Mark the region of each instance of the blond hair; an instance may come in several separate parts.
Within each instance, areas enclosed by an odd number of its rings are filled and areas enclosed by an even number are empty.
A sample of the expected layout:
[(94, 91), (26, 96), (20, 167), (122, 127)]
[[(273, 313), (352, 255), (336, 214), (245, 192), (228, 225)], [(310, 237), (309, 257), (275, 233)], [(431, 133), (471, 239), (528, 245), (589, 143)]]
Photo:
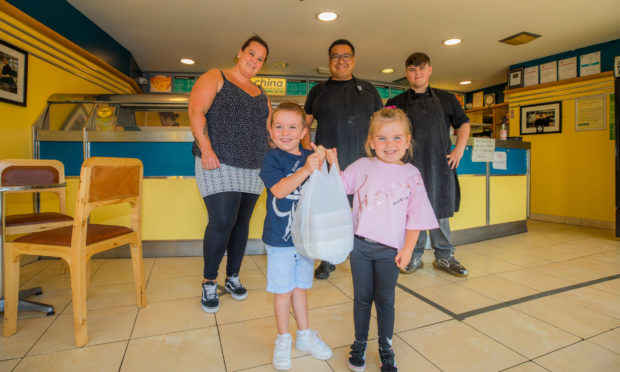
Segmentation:
[[(390, 106), (377, 111), (371, 116), (368, 135), (364, 147), (367, 156), (372, 157), (376, 156), (375, 151), (371, 148), (370, 143), (378, 127), (382, 124), (388, 122), (401, 122), (406, 136), (411, 136), (411, 122), (405, 113), (400, 109), (394, 106)], [(413, 160), (413, 153), (414, 141), (412, 139), (402, 159), (403, 162), (407, 162)]]
[(306, 115), (304, 109), (300, 105), (295, 102), (290, 101), (286, 101), (279, 104), (273, 111), (271, 116), (271, 120), (270, 127), (273, 125), (273, 121), (277, 112), (282, 111), (286, 111), (293, 112), (299, 114), (301, 120), (302, 128), (304, 128), (306, 124)]

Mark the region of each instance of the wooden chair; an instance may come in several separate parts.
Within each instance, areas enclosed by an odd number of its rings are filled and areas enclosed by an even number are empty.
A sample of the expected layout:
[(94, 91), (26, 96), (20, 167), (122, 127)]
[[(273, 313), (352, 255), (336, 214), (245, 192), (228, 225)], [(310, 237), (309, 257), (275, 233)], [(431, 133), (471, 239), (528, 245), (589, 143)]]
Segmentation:
[[(83, 346), (88, 342), (87, 327), (87, 302), (88, 272), (89, 260), (94, 254), (120, 246), (129, 244), (132, 259), (138, 306), (142, 307), (146, 305), (144, 272), (143, 266), (141, 232), (141, 198), (143, 170), (142, 163), (136, 159), (95, 157), (87, 160), (82, 165), (74, 218), (72, 227), (65, 227), (29, 234), (6, 243), (4, 252), (5, 262), (5, 295), (4, 336), (10, 336), (16, 332), (17, 305), (17, 296), (19, 284), (19, 257), (24, 254), (60, 257), (68, 263), (70, 270), (76, 346)], [(120, 226), (96, 224), (88, 224), (88, 217), (94, 208), (128, 202), (131, 207), (131, 228)]]
[[(27, 186), (56, 185), (65, 183), (64, 166), (60, 161), (54, 160), (28, 159), (6, 159), (0, 161), (0, 186)], [(4, 192), (5, 194), (14, 193), (36, 193), (47, 192), (56, 194), (59, 202), (59, 212), (27, 213), (23, 214), (7, 215), (3, 211), (5, 231), (4, 236), (28, 233), (72, 225), (73, 217), (66, 215), (65, 186), (57, 187), (42, 187), (34, 189)]]

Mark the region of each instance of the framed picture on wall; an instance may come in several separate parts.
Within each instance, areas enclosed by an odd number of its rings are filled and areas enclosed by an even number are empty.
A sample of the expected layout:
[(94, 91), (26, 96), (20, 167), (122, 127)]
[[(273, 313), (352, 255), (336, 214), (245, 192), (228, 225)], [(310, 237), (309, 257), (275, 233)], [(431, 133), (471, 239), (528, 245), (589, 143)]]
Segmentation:
[(28, 54), (23, 50), (1, 40), (0, 41), (0, 101), (2, 101), (17, 105), (26, 106), (27, 74), (27, 60)]
[(521, 121), (520, 132), (521, 135), (537, 134), (560, 133), (561, 131), (561, 101), (553, 102), (535, 105), (523, 106), (520, 109), (520, 117)]
[(509, 70), (508, 77), (508, 89), (519, 88), (523, 86), (523, 68), (519, 68), (515, 69)]

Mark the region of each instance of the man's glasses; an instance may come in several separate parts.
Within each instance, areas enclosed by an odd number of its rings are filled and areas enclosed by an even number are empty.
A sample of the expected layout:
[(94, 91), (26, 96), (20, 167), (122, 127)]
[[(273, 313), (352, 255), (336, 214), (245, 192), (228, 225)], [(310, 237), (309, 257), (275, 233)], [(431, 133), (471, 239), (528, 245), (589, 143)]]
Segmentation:
[(338, 62), (339, 59), (343, 59), (341, 60), (346, 63), (350, 62), (353, 56), (354, 55), (346, 53), (344, 54), (333, 54), (329, 56), (331, 62)]

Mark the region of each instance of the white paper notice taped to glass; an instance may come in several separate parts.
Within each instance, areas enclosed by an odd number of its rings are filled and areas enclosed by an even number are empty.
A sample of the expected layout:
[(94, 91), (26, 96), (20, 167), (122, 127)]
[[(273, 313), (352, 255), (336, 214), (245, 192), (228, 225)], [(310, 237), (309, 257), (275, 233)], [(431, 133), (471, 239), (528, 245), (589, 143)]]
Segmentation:
[(486, 138), (473, 137), (474, 142), (472, 150), (472, 162), (493, 162), (493, 155), (495, 147), (495, 140)]
[(493, 169), (506, 170), (507, 170), (507, 153), (502, 151), (495, 151), (493, 155), (493, 160), (492, 165)]

